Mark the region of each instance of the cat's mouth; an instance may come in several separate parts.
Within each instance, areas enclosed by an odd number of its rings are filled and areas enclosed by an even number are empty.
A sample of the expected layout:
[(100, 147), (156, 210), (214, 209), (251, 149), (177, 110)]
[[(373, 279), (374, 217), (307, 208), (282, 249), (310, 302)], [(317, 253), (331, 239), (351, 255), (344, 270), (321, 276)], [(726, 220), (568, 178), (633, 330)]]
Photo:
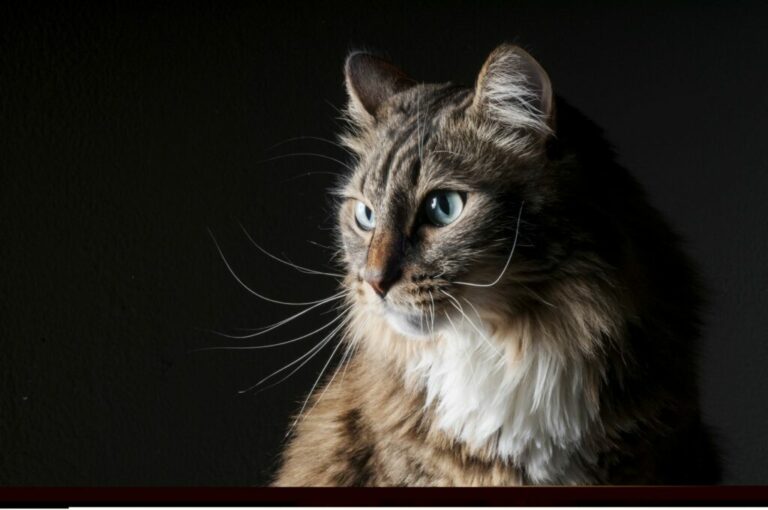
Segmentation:
[(419, 312), (407, 311), (397, 308), (391, 305), (384, 304), (384, 315), (389, 325), (397, 332), (408, 337), (420, 339), (426, 339), (432, 337), (442, 327), (444, 319), (441, 315), (436, 315), (427, 310)]

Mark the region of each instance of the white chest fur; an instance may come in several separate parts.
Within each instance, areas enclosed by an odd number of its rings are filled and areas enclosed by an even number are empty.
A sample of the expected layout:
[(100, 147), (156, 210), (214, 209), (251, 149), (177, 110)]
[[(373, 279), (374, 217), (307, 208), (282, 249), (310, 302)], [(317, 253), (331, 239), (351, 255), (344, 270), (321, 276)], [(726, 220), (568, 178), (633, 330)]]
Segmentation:
[(436, 404), (438, 427), (474, 448), (489, 446), (502, 458), (511, 460), (523, 468), (533, 483), (576, 483), (587, 482), (579, 463), (573, 463), (574, 453), (582, 449), (582, 439), (593, 422), (595, 411), (588, 403), (583, 381), (584, 373), (583, 361), (570, 359), (534, 339), (529, 342), (522, 355), (515, 359), (511, 347), (517, 339), (494, 338), (465, 322), (443, 332), (441, 340), (431, 349), (423, 351), (410, 362), (407, 378), (410, 384), (417, 384), (426, 389), (427, 397), (426, 405)]

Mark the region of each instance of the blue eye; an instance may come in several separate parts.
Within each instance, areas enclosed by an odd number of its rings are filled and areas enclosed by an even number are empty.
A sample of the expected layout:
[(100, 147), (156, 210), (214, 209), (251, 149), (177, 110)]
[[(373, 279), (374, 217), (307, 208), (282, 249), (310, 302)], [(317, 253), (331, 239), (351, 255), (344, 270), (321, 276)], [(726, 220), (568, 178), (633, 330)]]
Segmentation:
[(462, 212), (464, 204), (464, 200), (461, 194), (455, 191), (437, 191), (432, 193), (427, 197), (426, 204), (426, 213), (427, 217), (434, 225), (442, 227), (454, 222)]
[(372, 209), (368, 207), (365, 203), (358, 201), (355, 207), (355, 216), (358, 226), (362, 229), (367, 231), (372, 230), (375, 226), (375, 215)]

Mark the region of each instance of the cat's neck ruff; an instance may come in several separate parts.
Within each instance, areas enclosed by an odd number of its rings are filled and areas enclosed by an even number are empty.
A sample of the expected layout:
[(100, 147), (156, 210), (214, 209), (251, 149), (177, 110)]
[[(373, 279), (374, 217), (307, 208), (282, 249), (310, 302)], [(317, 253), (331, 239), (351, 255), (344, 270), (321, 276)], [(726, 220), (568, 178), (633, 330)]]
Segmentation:
[(490, 328), (478, 321), (471, 323), (466, 321), (454, 323), (440, 334), (441, 338), (429, 349), (420, 350), (407, 362), (406, 383), (426, 392), (425, 407), (434, 405), (436, 426), (444, 432), (460, 440), (473, 449), (489, 449), (504, 460), (510, 460), (523, 469), (533, 483), (584, 483), (579, 462), (573, 462), (578, 452), (584, 461), (583, 440), (596, 416), (595, 404), (589, 402), (585, 385), (585, 369), (584, 360), (570, 358), (546, 342), (537, 342), (535, 338), (522, 338), (523, 333), (492, 333)]

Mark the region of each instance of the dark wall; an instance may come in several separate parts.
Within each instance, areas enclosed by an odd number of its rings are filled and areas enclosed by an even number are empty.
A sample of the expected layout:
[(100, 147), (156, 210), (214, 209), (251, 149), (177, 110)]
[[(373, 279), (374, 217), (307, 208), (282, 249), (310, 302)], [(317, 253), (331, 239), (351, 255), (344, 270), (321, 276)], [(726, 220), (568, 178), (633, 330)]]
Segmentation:
[[(420, 80), (472, 82), (487, 53), (501, 41), (516, 41), (528, 49), (547, 67), (557, 91), (605, 129), (621, 160), (646, 186), (653, 201), (683, 234), (712, 291), (701, 364), (704, 412), (721, 435), (729, 483), (768, 483), (768, 415), (766, 382), (768, 285), (766, 199), (768, 180), (765, 134), (768, 44), (765, 34), (766, 6), (743, 3), (657, 5), (652, 7), (526, 3), (437, 2), (263, 5), (255, 2), (239, 5), (26, 9), (0, 7), (0, 400), (0, 485), (240, 485), (264, 483), (272, 471), (289, 419), (330, 354), (329, 348), (284, 383), (259, 393), (237, 393), (305, 352), (317, 338), (266, 350), (195, 351), (202, 347), (257, 344), (219, 338), (208, 330), (232, 331), (271, 323), (302, 308), (264, 303), (241, 288), (225, 268), (206, 229), (212, 230), (237, 273), (253, 288), (278, 299), (308, 301), (333, 294), (333, 279), (300, 274), (263, 256), (244, 236), (239, 222), (266, 248), (312, 268), (329, 269), (332, 215), (326, 190), (343, 165), (299, 152), (345, 157), (335, 146), (306, 137), (333, 138), (344, 101), (341, 68), (346, 51), (357, 46), (383, 50)], [(334, 315), (312, 313), (263, 338), (273, 343), (315, 329)]]

